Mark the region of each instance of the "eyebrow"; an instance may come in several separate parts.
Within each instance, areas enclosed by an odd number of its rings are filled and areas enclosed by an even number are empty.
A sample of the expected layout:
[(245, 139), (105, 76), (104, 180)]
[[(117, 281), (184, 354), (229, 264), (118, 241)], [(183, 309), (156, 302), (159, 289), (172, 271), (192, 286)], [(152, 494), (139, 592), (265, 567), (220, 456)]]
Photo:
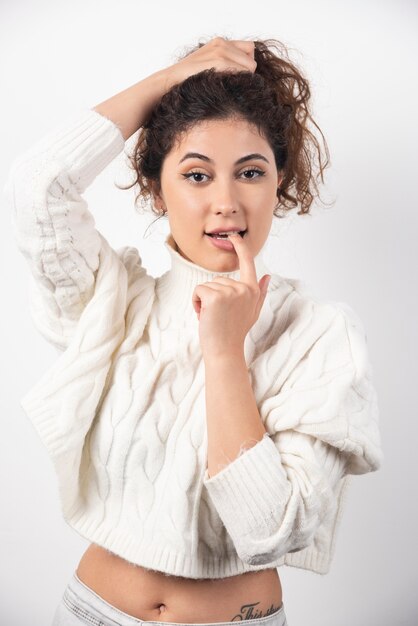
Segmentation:
[[(268, 163), (269, 163), (268, 159), (260, 153), (253, 153), (244, 156), (238, 159), (233, 165), (237, 165), (249, 160), (256, 159), (261, 159)], [(195, 152), (188, 152), (183, 156), (179, 162), (179, 164), (185, 160), (189, 158), (196, 158), (201, 159), (209, 163), (214, 164), (214, 161), (205, 155)]]

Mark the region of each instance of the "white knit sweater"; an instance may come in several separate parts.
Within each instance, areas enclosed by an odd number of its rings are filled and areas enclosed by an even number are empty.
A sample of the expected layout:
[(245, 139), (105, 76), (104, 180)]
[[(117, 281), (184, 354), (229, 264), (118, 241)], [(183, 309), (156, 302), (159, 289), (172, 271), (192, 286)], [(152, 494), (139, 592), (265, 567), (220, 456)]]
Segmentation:
[[(171, 575), (195, 578), (219, 578), (286, 564), (324, 574), (329, 571), (349, 476), (378, 470), (383, 459), (378, 422), (378, 407), (363, 325), (352, 308), (341, 302), (321, 302), (307, 293), (302, 282), (276, 275), (264, 264), (261, 251), (255, 259), (258, 280), (266, 273), (273, 274), (260, 316), (245, 339), (245, 355), (255, 397), (267, 435), (209, 479), (207, 468), (204, 365), (198, 337), (198, 321), (190, 299), (196, 284), (211, 280), (217, 274), (184, 259), (176, 250), (171, 234), (164, 243), (171, 257), (171, 269), (157, 279), (147, 273), (137, 248), (126, 246), (115, 251), (95, 227), (95, 222), (82, 194), (100, 172), (124, 149), (125, 142), (117, 125), (91, 109), (79, 111), (13, 162), (5, 189), (10, 202), (17, 245), (27, 260), (31, 271), (30, 309), (35, 325), (45, 338), (60, 349), (59, 358), (20, 402), (47, 449), (56, 470), (63, 515), (68, 524), (82, 536), (133, 563)], [(239, 270), (224, 274), (239, 280)]]

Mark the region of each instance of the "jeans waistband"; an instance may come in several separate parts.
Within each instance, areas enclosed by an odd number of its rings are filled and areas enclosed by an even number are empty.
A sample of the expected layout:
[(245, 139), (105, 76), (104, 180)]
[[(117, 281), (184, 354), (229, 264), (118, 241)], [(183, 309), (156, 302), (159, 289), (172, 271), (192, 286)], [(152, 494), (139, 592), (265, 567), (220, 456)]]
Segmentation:
[[(195, 624), (152, 620), (141, 620), (118, 609), (110, 604), (82, 582), (75, 571), (63, 595), (63, 601), (67, 609), (93, 626), (137, 626), (141, 625), (170, 626), (236, 626), (236, 621), (198, 623)], [(279, 610), (267, 616), (247, 620), (251, 626), (287, 626), (283, 602)]]

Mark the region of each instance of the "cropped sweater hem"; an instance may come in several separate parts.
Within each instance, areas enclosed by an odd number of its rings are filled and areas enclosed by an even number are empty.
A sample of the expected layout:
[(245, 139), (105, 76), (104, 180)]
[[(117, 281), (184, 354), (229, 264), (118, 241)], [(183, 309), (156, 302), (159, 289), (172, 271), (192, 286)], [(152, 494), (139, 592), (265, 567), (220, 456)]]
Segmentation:
[[(162, 547), (152, 534), (144, 535), (140, 538), (127, 529), (120, 526), (115, 527), (102, 519), (96, 519), (85, 512), (73, 515), (70, 519), (65, 520), (80, 536), (135, 565), (139, 565), (146, 569), (162, 572), (167, 575), (178, 576), (194, 579), (217, 579), (231, 577), (251, 571), (260, 571), (266, 569), (265, 564), (255, 565), (250, 565), (241, 560), (235, 551), (231, 552), (225, 561), (225, 554), (213, 555), (191, 555), (166, 546)], [(285, 554), (268, 564), (268, 568), (278, 568), (284, 565), (307, 570), (322, 575), (328, 574), (335, 547), (333, 543), (331, 553), (318, 551), (313, 544), (299, 551)], [(344, 500), (351, 477), (345, 476), (339, 492), (340, 514), (336, 520), (335, 526), (340, 524)]]

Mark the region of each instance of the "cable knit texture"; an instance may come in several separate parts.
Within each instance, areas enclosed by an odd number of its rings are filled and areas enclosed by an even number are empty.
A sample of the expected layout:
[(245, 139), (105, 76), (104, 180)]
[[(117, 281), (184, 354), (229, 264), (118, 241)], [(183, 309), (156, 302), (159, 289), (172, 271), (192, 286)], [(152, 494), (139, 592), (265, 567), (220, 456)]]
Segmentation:
[[(289, 565), (324, 574), (329, 571), (349, 477), (378, 470), (383, 460), (378, 424), (378, 406), (368, 357), (366, 331), (354, 310), (343, 302), (319, 301), (308, 294), (303, 282), (271, 273), (260, 252), (255, 259), (258, 281), (266, 272), (272, 275), (260, 317), (247, 335), (244, 350), (256, 402), (267, 434), (209, 479), (207, 468), (207, 438), (205, 412), (205, 373), (198, 335), (198, 321), (190, 299), (195, 286), (219, 275), (182, 258), (170, 233), (163, 244), (171, 259), (171, 268), (158, 279), (148, 274), (137, 248), (126, 246), (115, 251), (95, 227), (95, 222), (82, 194), (100, 172), (123, 150), (125, 142), (118, 126), (90, 108), (78, 112), (13, 162), (5, 189), (11, 208), (17, 245), (26, 258), (31, 272), (30, 311), (37, 330), (60, 351), (55, 363), (20, 401), (54, 463), (64, 520), (82, 536), (133, 563), (168, 574), (193, 578), (224, 578), (248, 571)], [(239, 270), (223, 274), (239, 280)]]

